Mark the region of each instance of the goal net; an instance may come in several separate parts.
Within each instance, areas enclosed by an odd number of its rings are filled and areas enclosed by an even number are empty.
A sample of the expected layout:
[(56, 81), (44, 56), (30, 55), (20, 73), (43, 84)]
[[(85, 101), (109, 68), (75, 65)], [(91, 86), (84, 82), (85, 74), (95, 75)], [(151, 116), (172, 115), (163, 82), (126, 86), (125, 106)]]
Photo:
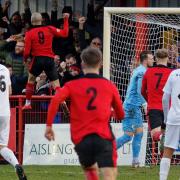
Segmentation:
[[(133, 69), (138, 66), (139, 62), (139, 55), (141, 51), (145, 50), (149, 50), (154, 53), (156, 49), (161, 48), (167, 48), (169, 53), (169, 59), (168, 66), (175, 68), (176, 59), (178, 55), (178, 49), (180, 52), (180, 9), (174, 8), (137, 8), (105, 8), (104, 17), (104, 28), (103, 67), (103, 75), (107, 78), (113, 81), (117, 86), (121, 95), (122, 99), (124, 100), (126, 93), (127, 88), (131, 74)], [(146, 149), (146, 165), (159, 164), (160, 158), (159, 144), (153, 142), (148, 131)], [(180, 149), (174, 153), (174, 155), (172, 163), (176, 164), (180, 164)], [(147, 123), (146, 119), (143, 120)]]

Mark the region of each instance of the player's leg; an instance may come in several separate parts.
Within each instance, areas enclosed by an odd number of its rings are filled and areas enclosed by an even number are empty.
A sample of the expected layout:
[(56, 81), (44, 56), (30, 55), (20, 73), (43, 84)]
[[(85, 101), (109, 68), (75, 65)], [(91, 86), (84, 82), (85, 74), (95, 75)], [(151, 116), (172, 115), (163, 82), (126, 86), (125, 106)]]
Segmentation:
[(115, 180), (117, 176), (117, 155), (116, 144), (115, 140), (112, 140), (112, 141), (104, 139), (98, 136), (98, 137), (95, 138), (94, 143), (94, 151), (96, 155), (96, 158), (95, 158), (102, 174), (103, 180)]
[(125, 113), (125, 117), (122, 122), (122, 125), (124, 133), (123, 136), (122, 136), (118, 138), (117, 137), (116, 143), (117, 145), (117, 149), (121, 148), (124, 144), (132, 140), (132, 139), (134, 132), (132, 125), (133, 126), (132, 122), (133, 124), (133, 120), (135, 112), (134, 107), (130, 105), (125, 105), (124, 107)]
[(175, 149), (177, 149), (179, 144), (180, 134), (180, 125), (167, 125), (165, 135), (165, 141), (164, 146), (165, 146), (164, 150), (163, 157), (161, 160), (160, 167), (160, 180), (167, 180), (167, 179), (169, 172), (171, 160), (173, 154)]
[(84, 137), (82, 141), (78, 144), (75, 145), (75, 151), (77, 152), (79, 159), (79, 161), (81, 165), (85, 175), (86, 179), (87, 180), (99, 180), (98, 171), (97, 163), (96, 162), (94, 157), (93, 148), (93, 135), (89, 135), (85, 137)]
[(82, 166), (84, 173), (86, 177), (86, 180), (99, 180), (98, 172), (98, 168), (97, 163), (96, 163), (88, 167), (86, 167)]
[(52, 58), (48, 58), (48, 56), (44, 61), (44, 70), (47, 76), (51, 83), (53, 89), (56, 90), (56, 88), (60, 87), (59, 79), (56, 67), (55, 66), (54, 60)]
[(23, 108), (23, 110), (27, 109), (31, 109), (31, 100), (32, 96), (34, 93), (34, 86), (36, 78), (33, 74), (29, 73), (28, 77), (28, 81), (26, 85), (26, 99), (25, 104)]
[(18, 161), (12, 150), (7, 147), (8, 142), (9, 138), (10, 117), (8, 116), (4, 117), (0, 117), (0, 153), (3, 158), (13, 166), (16, 170), (16, 172), (20, 180), (26, 180), (26, 176), (25, 176), (23, 168), (20, 166)]
[(163, 111), (159, 110), (151, 109), (153, 110), (149, 110), (149, 120), (151, 131), (151, 136), (152, 138), (155, 142), (160, 141), (160, 140), (162, 136), (163, 130), (162, 132), (161, 127), (163, 123), (164, 119), (163, 115)]
[(132, 147), (133, 157), (132, 166), (134, 167), (138, 167), (139, 165), (139, 155), (141, 147), (141, 143), (143, 135), (143, 122), (141, 109), (138, 107), (136, 107), (136, 110), (135, 119), (133, 120), (134, 124), (135, 132), (132, 143)]
[[(164, 149), (165, 133), (166, 125), (163, 121), (161, 127), (160, 143), (159, 150), (160, 150), (161, 156), (162, 157)], [(164, 121), (164, 118), (163, 119)]]
[(37, 76), (41, 73), (43, 68), (42, 65), (42, 60), (38, 57), (34, 57), (32, 61), (29, 69), (28, 81), (26, 87), (26, 100), (25, 104), (23, 108), (23, 110), (27, 109), (31, 109), (31, 100), (32, 96), (34, 93), (34, 86), (36, 79)]
[(172, 156), (174, 152), (174, 149), (167, 147), (165, 147), (164, 150), (163, 156), (161, 160), (160, 167), (160, 180), (167, 180), (167, 179), (169, 172), (171, 160)]
[[(54, 93), (59, 86), (60, 88), (60, 85), (58, 75), (57, 70), (55, 66), (54, 60), (51, 58), (47, 58), (45, 62), (44, 60), (44, 68), (45, 66), (44, 70), (47, 76), (51, 83), (51, 85), (54, 91)], [(61, 106), (63, 109), (63, 113), (68, 116), (69, 114), (69, 110), (65, 102), (64, 103), (63, 102)]]
[(122, 136), (118, 138), (117, 139), (116, 141), (117, 145), (117, 149), (121, 148), (123, 145), (132, 140), (132, 138), (134, 134), (133, 132), (125, 131), (123, 135), (124, 136)]
[(141, 143), (143, 135), (143, 129), (144, 128), (140, 127), (138, 128), (137, 128), (133, 138), (132, 145), (133, 159), (132, 163), (133, 167), (138, 167), (139, 165), (139, 155), (141, 147)]
[(116, 180), (117, 176), (117, 168), (113, 167), (115, 168), (106, 167), (108, 168), (100, 168), (101, 174), (102, 172), (103, 180)]

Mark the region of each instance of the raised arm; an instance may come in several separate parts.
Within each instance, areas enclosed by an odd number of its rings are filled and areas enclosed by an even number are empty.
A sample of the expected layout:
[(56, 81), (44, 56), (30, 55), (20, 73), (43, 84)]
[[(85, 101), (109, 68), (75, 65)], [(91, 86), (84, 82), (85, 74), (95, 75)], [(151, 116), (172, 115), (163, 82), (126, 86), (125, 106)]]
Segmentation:
[(64, 13), (64, 25), (63, 29), (59, 29), (52, 26), (50, 26), (51, 30), (54, 35), (54, 36), (61, 37), (68, 37), (69, 31), (69, 14), (68, 13)]

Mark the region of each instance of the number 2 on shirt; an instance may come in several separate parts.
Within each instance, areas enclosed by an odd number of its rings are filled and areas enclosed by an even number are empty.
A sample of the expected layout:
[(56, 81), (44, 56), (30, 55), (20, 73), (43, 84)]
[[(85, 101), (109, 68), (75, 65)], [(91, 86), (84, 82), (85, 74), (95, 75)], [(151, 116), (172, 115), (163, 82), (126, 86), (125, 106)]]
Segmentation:
[(86, 108), (88, 109), (86, 110), (93, 110), (97, 109), (96, 106), (93, 106), (93, 103), (97, 95), (97, 90), (93, 87), (89, 87), (86, 91), (87, 94), (91, 94), (91, 98), (89, 100)]
[(158, 76), (158, 79), (156, 84), (156, 88), (157, 90), (160, 84), (161, 78), (162, 80), (163, 73), (156, 73), (153, 75)]

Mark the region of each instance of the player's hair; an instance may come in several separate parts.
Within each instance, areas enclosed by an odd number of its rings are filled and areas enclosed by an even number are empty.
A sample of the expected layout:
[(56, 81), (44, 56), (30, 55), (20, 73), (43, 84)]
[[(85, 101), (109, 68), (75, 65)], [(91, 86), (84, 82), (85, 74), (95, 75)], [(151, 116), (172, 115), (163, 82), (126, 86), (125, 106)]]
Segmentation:
[(152, 54), (152, 52), (147, 50), (143, 51), (140, 53), (140, 63), (144, 63), (142, 62), (147, 59), (149, 54)]
[(12, 65), (10, 64), (6, 64), (4, 65), (8, 68), (12, 68)]
[(42, 15), (40, 13), (36, 12), (32, 13), (31, 17), (31, 21), (32, 25), (41, 25), (42, 21)]
[(65, 59), (67, 59), (74, 58), (76, 61), (75, 56), (76, 55), (74, 55), (70, 53), (71, 54), (67, 54), (65, 57)]
[(81, 55), (81, 59), (88, 67), (92, 67), (93, 68), (98, 66), (102, 61), (102, 52), (97, 48), (88, 47), (82, 51)]
[(23, 36), (22, 38), (20, 38), (15, 42), (20, 42), (25, 43)]
[(167, 49), (163, 48), (161, 49), (157, 49), (155, 53), (155, 57), (158, 59), (163, 59), (168, 57), (168, 53)]

